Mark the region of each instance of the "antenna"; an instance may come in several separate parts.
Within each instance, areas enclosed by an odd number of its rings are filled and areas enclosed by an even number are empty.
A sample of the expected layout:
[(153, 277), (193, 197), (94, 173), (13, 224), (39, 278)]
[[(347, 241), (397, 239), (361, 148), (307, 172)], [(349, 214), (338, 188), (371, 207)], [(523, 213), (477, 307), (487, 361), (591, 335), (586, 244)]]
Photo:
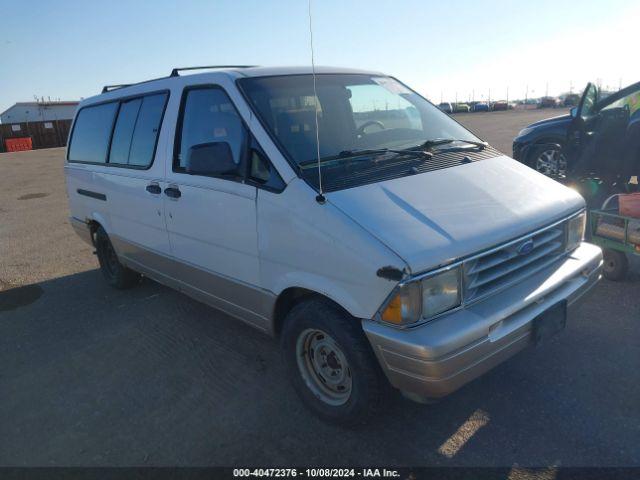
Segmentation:
[(319, 193), (316, 197), (316, 201), (321, 204), (324, 204), (326, 200), (323, 194), (320, 153), (319, 129), (318, 114), (318, 100), (316, 84), (316, 79), (314, 55), (312, 23), (312, 0), (308, 0), (308, 9), (309, 23), (310, 41), (311, 63), (312, 69), (314, 98), (315, 116), (316, 136), (317, 164), (319, 187)]

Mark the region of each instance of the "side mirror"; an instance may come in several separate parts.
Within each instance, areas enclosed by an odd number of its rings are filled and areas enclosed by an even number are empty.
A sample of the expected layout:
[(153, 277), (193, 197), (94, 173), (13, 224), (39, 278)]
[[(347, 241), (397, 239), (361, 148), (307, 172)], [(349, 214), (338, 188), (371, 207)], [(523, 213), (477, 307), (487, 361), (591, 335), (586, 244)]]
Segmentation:
[(194, 145), (188, 151), (186, 166), (186, 172), (190, 174), (218, 176), (233, 176), (239, 174), (239, 165), (234, 162), (232, 151), (228, 142), (213, 142)]
[(572, 118), (576, 118), (577, 114), (577, 107), (574, 107), (570, 109), (570, 115)]

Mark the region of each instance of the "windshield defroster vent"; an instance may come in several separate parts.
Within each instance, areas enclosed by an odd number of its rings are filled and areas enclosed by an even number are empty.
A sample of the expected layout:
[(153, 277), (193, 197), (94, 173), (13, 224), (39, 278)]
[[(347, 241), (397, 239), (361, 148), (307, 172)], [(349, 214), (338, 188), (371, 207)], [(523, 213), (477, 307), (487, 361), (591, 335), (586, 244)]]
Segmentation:
[[(373, 156), (367, 159), (359, 159), (352, 161), (346, 161), (340, 164), (322, 167), (323, 179), (323, 190), (327, 192), (336, 191), (398, 178), (462, 165), (500, 156), (503, 154), (492, 147), (489, 146), (481, 150), (466, 148), (443, 149), (435, 152), (432, 157), (411, 155), (394, 154), (394, 153)], [(306, 169), (301, 171), (304, 177), (314, 188), (318, 188), (318, 174), (317, 169)]]

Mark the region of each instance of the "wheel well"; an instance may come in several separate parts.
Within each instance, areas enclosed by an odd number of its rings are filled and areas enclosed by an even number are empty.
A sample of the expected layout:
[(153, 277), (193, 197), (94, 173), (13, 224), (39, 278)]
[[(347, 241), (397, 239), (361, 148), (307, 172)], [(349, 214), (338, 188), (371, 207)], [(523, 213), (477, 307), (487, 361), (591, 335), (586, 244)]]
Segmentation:
[(530, 165), (536, 152), (540, 151), (536, 148), (541, 145), (548, 144), (558, 144), (561, 148), (565, 148), (564, 147), (565, 140), (555, 137), (542, 137), (532, 142), (531, 146), (526, 154), (525, 163), (528, 165)]
[(549, 143), (559, 144), (562, 147), (564, 147), (565, 140), (557, 137), (543, 137), (539, 139), (537, 139), (534, 143), (534, 145)]
[(87, 225), (88, 224), (91, 236), (92, 242), (95, 247), (95, 235), (99, 227), (101, 227), (100, 223), (95, 220), (91, 219), (87, 221)]
[(281, 333), (284, 323), (286, 317), (293, 307), (305, 300), (315, 297), (324, 299), (338, 306), (339, 308), (344, 310), (343, 307), (338, 304), (333, 300), (326, 296), (308, 289), (296, 287), (291, 287), (282, 291), (278, 297), (274, 308), (273, 325), (273, 332), (276, 337)]

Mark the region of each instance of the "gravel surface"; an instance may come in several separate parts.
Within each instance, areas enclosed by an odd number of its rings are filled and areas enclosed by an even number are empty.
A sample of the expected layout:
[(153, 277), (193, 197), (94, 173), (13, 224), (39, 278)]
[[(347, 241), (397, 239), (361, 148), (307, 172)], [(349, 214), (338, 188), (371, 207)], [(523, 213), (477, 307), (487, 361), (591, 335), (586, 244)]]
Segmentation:
[[(580, 466), (640, 466), (640, 283), (637, 276), (621, 283), (601, 282), (572, 318), (565, 332), (540, 347), (529, 349), (435, 405), (424, 406), (397, 398), (383, 417), (363, 428), (349, 431), (324, 424), (304, 410), (285, 377), (275, 341), (183, 295), (147, 280), (134, 290), (116, 291), (105, 285), (90, 247), (76, 237), (69, 225), (62, 167), (64, 150), (54, 149), (0, 155), (0, 426), (0, 465), (258, 465), (349, 465)], [(527, 124), (560, 111), (531, 111), (456, 115), (457, 119), (508, 154), (513, 136)]]

